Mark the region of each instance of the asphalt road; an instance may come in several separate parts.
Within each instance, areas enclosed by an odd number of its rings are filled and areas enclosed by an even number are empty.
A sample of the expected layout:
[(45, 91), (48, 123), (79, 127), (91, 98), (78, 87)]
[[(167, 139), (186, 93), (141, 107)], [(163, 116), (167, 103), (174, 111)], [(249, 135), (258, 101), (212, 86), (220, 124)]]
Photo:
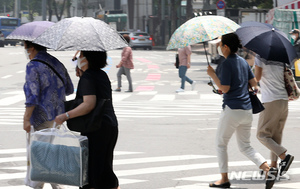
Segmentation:
[[(192, 66), (188, 71), (186, 75), (197, 82), (195, 90), (191, 92), (191, 86), (187, 83), (185, 92), (178, 94), (174, 91), (180, 87), (180, 80), (178, 76), (178, 70), (174, 68), (175, 51), (153, 51), (136, 50), (132, 53), (135, 67), (132, 74), (134, 93), (124, 93), (128, 86), (125, 75), (122, 79), (123, 87), (121, 92), (113, 92), (113, 101), (119, 124), (119, 136), (115, 151), (114, 169), (120, 181), (121, 189), (189, 189), (208, 188), (208, 183), (220, 179), (214, 143), (216, 130), (221, 109), (222, 97), (213, 93), (211, 87), (207, 85), (209, 79), (206, 73), (206, 57), (202, 54), (192, 53)], [(23, 47), (6, 47), (0, 49), (0, 181), (0, 189), (26, 189), (23, 183), (26, 170), (26, 154), (25, 133), (22, 128), (22, 119), (24, 111), (24, 99), (23, 88), (25, 73), (26, 60)], [(294, 162), (286, 176), (276, 181), (274, 188), (285, 188), (300, 189), (300, 153), (298, 141), (300, 130), (299, 124), (300, 100), (289, 103), (290, 112), (284, 133), (283, 144), (295, 158)], [(230, 175), (232, 188), (247, 189), (264, 188), (264, 181), (258, 174), (258, 168), (249, 160), (239, 152), (234, 135), (228, 146)], [(121, 50), (108, 51), (108, 64), (106, 71), (110, 77), (113, 89), (117, 86), (116, 74), (118, 70), (115, 66), (119, 63), (121, 56)], [(60, 52), (48, 51), (65, 64), (72, 78), (75, 88), (78, 81), (74, 68), (71, 64), (71, 58), (75, 52), (68, 51)], [(251, 140), (252, 146), (269, 160), (269, 152), (255, 137), (258, 115), (254, 115)], [(67, 98), (72, 100), (74, 94)], [(44, 188), (51, 188), (48, 184)], [(67, 186), (65, 188), (77, 188)]]

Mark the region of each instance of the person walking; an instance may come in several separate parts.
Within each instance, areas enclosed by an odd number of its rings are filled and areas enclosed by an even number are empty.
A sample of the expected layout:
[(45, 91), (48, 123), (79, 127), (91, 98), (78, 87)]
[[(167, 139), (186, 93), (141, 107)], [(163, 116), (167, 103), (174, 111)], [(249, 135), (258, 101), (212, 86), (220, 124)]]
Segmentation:
[[(266, 189), (271, 189), (275, 181), (275, 176), (278, 171), (274, 168), (270, 168), (262, 155), (255, 151), (250, 144), (251, 126), (253, 118), (252, 115), (252, 108), (248, 88), (248, 84), (252, 87), (257, 87), (257, 83), (249, 65), (245, 60), (236, 54), (237, 50), (241, 47), (240, 41), (238, 37), (235, 33), (231, 33), (222, 36), (220, 46), (222, 53), (226, 60), (222, 64), (217, 74), (212, 67), (208, 65), (207, 73), (214, 81), (218, 87), (223, 93), (223, 109), (219, 121), (216, 138), (216, 145), (219, 167), (221, 175), (221, 180), (209, 184), (210, 187), (225, 188), (230, 188), (231, 183), (228, 178), (228, 162), (227, 145), (233, 133), (236, 132), (237, 141), (240, 151), (260, 168), (266, 172), (271, 178), (266, 180)], [(272, 176), (269, 174), (275, 174)]]
[(277, 168), (277, 163), (278, 157), (281, 159), (279, 172), (280, 176), (284, 175), (288, 170), (294, 158), (295, 157), (285, 152), (288, 150), (281, 145), (282, 141), (282, 136), (284, 128), (288, 114), (288, 96), (285, 87), (283, 69), (284, 71), (284, 63), (280, 63), (271, 61), (267, 61), (259, 57), (259, 55), (256, 55), (255, 60), (255, 75), (256, 79), (260, 82), (261, 99), (264, 104), (265, 110), (260, 113), (258, 122), (257, 133), (257, 137), (259, 141), (271, 151), (271, 167)]
[(100, 188), (103, 189), (115, 189), (119, 188), (119, 182), (113, 170), (113, 153), (118, 137), (118, 124), (112, 102), (112, 95), (111, 84), (107, 74), (102, 70), (107, 64), (106, 60), (107, 58), (107, 53), (99, 51), (81, 51), (77, 62), (78, 66), (83, 72), (78, 84), (77, 94), (74, 101), (83, 102), (75, 108), (59, 115), (55, 119), (56, 124), (61, 124), (67, 120), (70, 119), (88, 114), (95, 108), (97, 99), (110, 99), (106, 104), (105, 112), (104, 112), (100, 128), (92, 132), (82, 133), (80, 134), (87, 136), (89, 144), (89, 154), (88, 177), (89, 184), (82, 187), (84, 189)]
[(300, 36), (300, 30), (298, 29), (294, 29), (288, 33), (292, 36), (291, 37), (294, 41), (294, 43), (293, 43), (295, 51), (297, 52), (298, 58), (300, 58), (300, 39), (299, 34)]
[[(30, 61), (26, 67), (26, 75), (24, 87), (24, 91), (26, 99), (25, 106), (26, 106), (24, 115), (23, 128), (28, 134), (31, 129), (32, 124), (35, 130), (40, 130), (52, 127), (56, 116), (64, 112), (64, 103), (66, 95), (72, 94), (74, 91), (73, 85), (70, 77), (66, 69), (62, 63), (54, 57), (46, 52), (46, 47), (41, 46), (28, 41), (24, 41), (25, 55)], [(53, 189), (59, 189), (64, 187), (57, 184), (50, 183)], [(45, 184), (39, 181), (36, 188), (41, 189)]]
[(187, 69), (191, 68), (190, 67), (191, 57), (192, 52), (191, 50), (191, 46), (186, 46), (186, 47), (178, 49), (179, 63), (179, 76), (181, 79), (181, 87), (175, 91), (178, 93), (180, 92), (184, 92), (185, 86), (185, 82), (187, 82), (191, 84), (192, 88), (193, 91), (197, 82), (190, 79), (190, 78), (186, 76)]
[[(116, 92), (120, 92), (121, 90), (122, 85), (121, 81), (123, 73), (127, 78), (129, 86), (128, 90), (124, 92), (133, 92), (132, 81), (130, 70), (134, 68), (132, 55), (132, 51), (131, 47), (128, 46), (123, 48), (121, 61), (120, 62), (116, 67), (119, 68), (119, 71), (117, 72), (118, 86), (115, 90)], [(128, 44), (130, 43), (130, 39), (129, 35), (123, 35), (124, 39), (126, 40)]]

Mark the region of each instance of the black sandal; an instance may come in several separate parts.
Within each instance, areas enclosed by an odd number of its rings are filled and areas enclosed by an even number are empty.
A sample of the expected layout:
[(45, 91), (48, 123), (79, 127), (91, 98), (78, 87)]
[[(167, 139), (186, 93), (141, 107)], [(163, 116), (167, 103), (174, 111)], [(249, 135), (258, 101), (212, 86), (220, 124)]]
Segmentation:
[(230, 182), (226, 182), (221, 184), (210, 183), (209, 186), (209, 187), (222, 188), (230, 188), (231, 184)]

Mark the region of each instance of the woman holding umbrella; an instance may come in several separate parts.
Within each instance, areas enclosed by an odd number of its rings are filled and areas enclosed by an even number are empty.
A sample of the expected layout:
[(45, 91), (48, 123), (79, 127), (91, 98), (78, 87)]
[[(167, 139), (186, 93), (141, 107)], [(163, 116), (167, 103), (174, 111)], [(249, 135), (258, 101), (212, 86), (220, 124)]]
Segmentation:
[[(118, 137), (118, 123), (113, 107), (112, 100), (109, 100), (106, 104), (102, 120), (101, 127), (91, 132), (81, 132), (82, 135), (87, 135), (89, 142), (89, 161), (88, 172), (89, 184), (83, 187), (85, 189), (99, 188), (112, 189), (117, 189), (119, 185), (118, 179), (113, 170), (113, 153)], [(70, 119), (89, 114), (96, 107), (97, 99), (112, 99), (111, 83), (107, 75), (101, 68), (104, 68), (107, 64), (106, 60), (107, 56), (106, 52), (100, 51), (81, 51), (77, 61), (78, 67), (84, 72), (80, 78), (75, 100), (82, 102), (75, 108), (57, 116), (55, 119), (55, 123), (61, 124), (65, 121)]]
[[(236, 132), (237, 140), (240, 151), (252, 161), (261, 169), (270, 174), (274, 172), (268, 165), (262, 155), (255, 151), (250, 144), (250, 134), (252, 122), (252, 108), (249, 96), (248, 87), (249, 83), (253, 87), (257, 87), (257, 83), (252, 72), (250, 67), (247, 62), (236, 54), (237, 50), (242, 47), (238, 37), (235, 33), (231, 33), (222, 36), (220, 46), (222, 53), (226, 59), (222, 64), (217, 74), (212, 67), (208, 65), (207, 73), (214, 81), (219, 88), (224, 93), (223, 98), (223, 108), (219, 122), (216, 139), (216, 145), (217, 149), (219, 166), (221, 175), (221, 180), (215, 182), (208, 185), (211, 187), (226, 188), (230, 188), (230, 183), (228, 177), (228, 164), (227, 145), (233, 133)], [(276, 178), (272, 177), (273, 179), (266, 181), (266, 188), (272, 188), (272, 187)]]

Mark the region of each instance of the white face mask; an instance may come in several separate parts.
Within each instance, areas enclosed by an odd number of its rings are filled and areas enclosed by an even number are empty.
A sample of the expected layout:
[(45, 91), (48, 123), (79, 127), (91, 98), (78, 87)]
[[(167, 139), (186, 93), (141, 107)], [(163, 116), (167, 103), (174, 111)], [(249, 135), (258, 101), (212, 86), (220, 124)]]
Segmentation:
[(25, 47), (24, 52), (27, 59), (30, 59), (29, 56), (31, 53), (28, 53), (28, 51)]
[(218, 46), (217, 50), (219, 55), (222, 56), (224, 56), (221, 50), (220, 46)]
[(82, 59), (83, 60), (87, 58), (85, 57), (81, 58), (78, 58), (77, 61), (77, 65), (79, 69), (82, 69), (83, 66), (87, 64), (87, 62), (81, 63)]
[(296, 38), (296, 36), (295, 35), (291, 35), (291, 37), (294, 41)]

